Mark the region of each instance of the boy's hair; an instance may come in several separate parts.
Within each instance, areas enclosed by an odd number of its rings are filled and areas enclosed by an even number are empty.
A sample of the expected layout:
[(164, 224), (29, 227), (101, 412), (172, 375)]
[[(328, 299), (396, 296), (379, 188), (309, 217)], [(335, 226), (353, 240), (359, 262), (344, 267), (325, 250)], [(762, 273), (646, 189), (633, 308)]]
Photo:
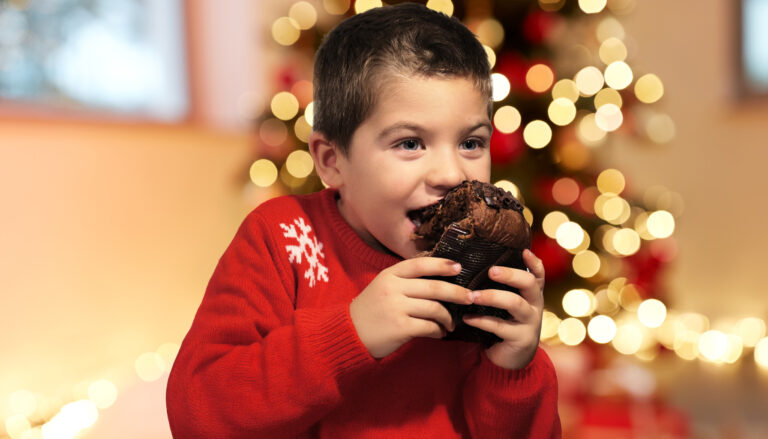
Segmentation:
[(414, 3), (402, 3), (397, 5), (375, 8), (344, 20), (326, 36), (317, 52), (314, 69), (314, 106), (313, 129), (324, 134), (327, 139), (335, 143), (346, 156), (349, 152), (349, 144), (354, 132), (370, 114), (375, 105), (385, 75), (440, 77), (446, 78), (465, 77), (472, 79), (481, 93), (488, 98), (489, 118), (492, 110), (490, 68), (486, 52), (473, 33), (457, 19)]

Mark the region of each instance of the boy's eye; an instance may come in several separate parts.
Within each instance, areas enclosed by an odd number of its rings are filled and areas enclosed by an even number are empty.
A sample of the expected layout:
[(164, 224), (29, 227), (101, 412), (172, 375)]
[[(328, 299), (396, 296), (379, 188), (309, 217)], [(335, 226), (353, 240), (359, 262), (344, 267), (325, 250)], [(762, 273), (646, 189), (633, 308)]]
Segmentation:
[(419, 141), (415, 139), (408, 139), (403, 141), (398, 145), (403, 148), (402, 149), (410, 151), (415, 151), (421, 148), (421, 145)]
[(461, 143), (461, 148), (465, 150), (474, 150), (482, 148), (485, 146), (485, 142), (482, 141), (478, 139), (468, 139)]

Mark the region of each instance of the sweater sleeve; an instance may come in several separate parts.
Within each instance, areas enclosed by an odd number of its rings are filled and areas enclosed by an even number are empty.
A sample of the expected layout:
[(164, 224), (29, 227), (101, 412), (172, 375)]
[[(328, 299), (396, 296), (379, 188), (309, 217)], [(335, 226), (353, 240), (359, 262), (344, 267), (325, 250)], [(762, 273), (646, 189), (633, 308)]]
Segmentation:
[(561, 428), (557, 404), (557, 380), (551, 360), (542, 349), (538, 348), (533, 360), (522, 370), (506, 370), (495, 365), (481, 352), (480, 361), (470, 373), (465, 383), (463, 397), (465, 415), (472, 437), (493, 438), (561, 438)]
[(166, 397), (169, 420), (174, 437), (199, 438), (293, 437), (307, 430), (341, 401), (345, 384), (349, 385), (359, 373), (375, 362), (359, 339), (349, 316), (348, 303), (313, 309), (294, 309), (293, 278), (276, 257), (275, 246), (260, 215), (256, 212), (248, 216), (218, 263), (192, 325), (183, 342), (169, 378)]

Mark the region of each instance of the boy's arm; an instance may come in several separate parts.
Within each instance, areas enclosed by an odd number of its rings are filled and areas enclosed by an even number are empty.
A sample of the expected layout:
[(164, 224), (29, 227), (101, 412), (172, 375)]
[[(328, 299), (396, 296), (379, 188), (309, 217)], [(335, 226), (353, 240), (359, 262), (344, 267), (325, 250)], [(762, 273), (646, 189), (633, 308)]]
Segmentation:
[(557, 404), (557, 380), (552, 362), (542, 348), (538, 348), (533, 360), (524, 368), (519, 370), (504, 369), (492, 363), (484, 353), (480, 353), (480, 361), (470, 373), (465, 383), (463, 395), (465, 416), (472, 437), (493, 438), (561, 438), (561, 429)]
[(353, 382), (357, 372), (376, 363), (357, 336), (349, 316), (348, 303), (316, 309), (294, 309), (291, 275), (280, 269), (272, 258), (274, 248), (259, 216), (252, 213), (245, 221), (221, 259), (212, 277), (192, 326), (183, 343), (169, 378), (167, 393), (167, 408), (171, 429), (175, 437), (193, 438), (228, 437), (291, 437), (306, 431), (339, 403), (344, 386)]

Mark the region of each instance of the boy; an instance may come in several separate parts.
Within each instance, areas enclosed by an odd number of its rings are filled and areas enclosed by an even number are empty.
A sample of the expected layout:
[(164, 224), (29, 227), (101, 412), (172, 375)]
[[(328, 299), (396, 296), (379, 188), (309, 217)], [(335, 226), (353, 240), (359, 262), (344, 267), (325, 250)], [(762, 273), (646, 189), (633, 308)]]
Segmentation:
[[(556, 379), (551, 362), (538, 347), (543, 299), (544, 270), (541, 262), (528, 250), (523, 255), (530, 272), (502, 267), (492, 270), (490, 278), (521, 290), (521, 296), (501, 290), (472, 291), (428, 276), (453, 276), (461, 269), (453, 261), (416, 256), (424, 249), (411, 237), (414, 227), (406, 213), (436, 202), (452, 187), (467, 179), (490, 180), (490, 73), (484, 49), (460, 22), (413, 3), (375, 9), (345, 20), (329, 34), (316, 55), (314, 131), (308, 141), (318, 174), (330, 188), (308, 196), (276, 198), (259, 206), (246, 219), (219, 262), (169, 378), (167, 398), (170, 427), (177, 438), (326, 437), (478, 437), (560, 437)], [(475, 343), (439, 340), (456, 325), (438, 300), (464, 304), (475, 303), (507, 309), (515, 321), (504, 321), (488, 317), (466, 317), (466, 323), (499, 335), (503, 340), (484, 351)]]

